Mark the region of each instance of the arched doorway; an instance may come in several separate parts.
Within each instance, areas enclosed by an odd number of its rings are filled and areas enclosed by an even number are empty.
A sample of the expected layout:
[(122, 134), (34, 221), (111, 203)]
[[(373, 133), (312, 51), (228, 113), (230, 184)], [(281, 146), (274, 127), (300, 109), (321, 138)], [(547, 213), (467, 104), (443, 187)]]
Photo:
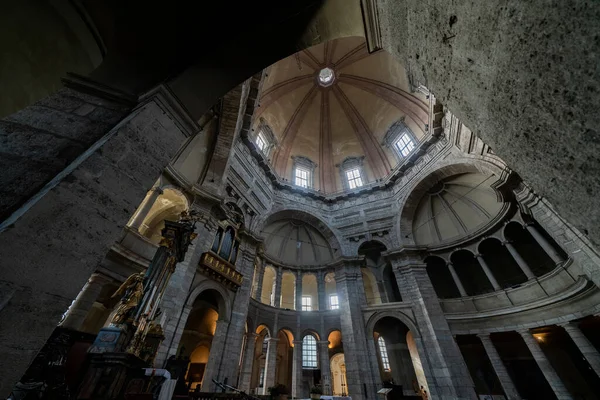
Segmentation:
[(331, 367), (333, 396), (344, 396), (348, 395), (346, 375), (345, 360), (343, 353), (336, 353), (331, 359), (330, 363)]
[(402, 391), (405, 395), (414, 396), (415, 392), (422, 386), (428, 391), (419, 355), (416, 349), (416, 344), (413, 336), (408, 327), (401, 321), (396, 318), (387, 316), (378, 320), (375, 325), (373, 330), (373, 334), (381, 378), (384, 386), (391, 387)]
[(197, 386), (201, 386), (208, 361), (211, 347), (219, 318), (221, 312), (226, 312), (220, 308), (223, 308), (223, 300), (220, 293), (213, 289), (209, 289), (200, 293), (194, 302), (183, 332), (180, 343), (178, 353), (184, 356), (188, 356), (190, 360), (186, 377), (186, 382), (189, 390), (194, 390)]

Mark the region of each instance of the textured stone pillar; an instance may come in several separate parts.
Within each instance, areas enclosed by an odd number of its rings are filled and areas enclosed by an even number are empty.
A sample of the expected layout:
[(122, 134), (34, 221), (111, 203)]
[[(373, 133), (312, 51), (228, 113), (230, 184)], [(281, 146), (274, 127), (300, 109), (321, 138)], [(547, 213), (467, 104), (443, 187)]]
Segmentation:
[(11, 361), (0, 366), (0, 397), (6, 397), (56, 327), (64, 313), (120, 235), (123, 228), (162, 172), (195, 128), (180, 122), (182, 117), (174, 108), (165, 107), (164, 96), (151, 94), (137, 104), (137, 99), (82, 77), (71, 76), (65, 82), (70, 88), (63, 89), (31, 106), (0, 120), (0, 140), (3, 154), (0, 158), (0, 186), (4, 191), (0, 206), (0, 253), (3, 257), (0, 272), (0, 358)]
[[(183, 261), (176, 265), (175, 270), (168, 283), (160, 307), (162, 314), (161, 319), (165, 338), (161, 343), (155, 361), (155, 367), (162, 367), (170, 355), (176, 355), (186, 322), (193, 305), (195, 298), (190, 298), (190, 292), (199, 261), (203, 253), (209, 251), (216, 233), (216, 225), (210, 216), (209, 205), (203, 208), (198, 203), (193, 208), (198, 214), (200, 219), (196, 224), (195, 232), (198, 236), (191, 243)], [(229, 316), (220, 316), (222, 320)]]
[(552, 244), (548, 242), (548, 241), (538, 229), (534, 223), (527, 223), (526, 228), (532, 236), (536, 242), (537, 242), (553, 261), (556, 264), (560, 263), (564, 261), (560, 255), (556, 250)]
[(277, 268), (276, 275), (275, 285), (273, 305), (275, 307), (281, 307), (281, 303), (282, 283), (282, 279), (283, 271), (281, 266)]
[(104, 285), (112, 281), (112, 279), (100, 273), (94, 273), (89, 279), (78, 295), (73, 303), (69, 308), (63, 320), (59, 325), (65, 328), (76, 330), (80, 330), (83, 323), (88, 314), (99, 295)]
[(242, 371), (241, 372), (239, 387), (239, 389), (247, 393), (251, 390), (250, 389), (254, 360), (255, 352), (255, 348), (258, 336), (257, 334), (249, 331), (246, 335), (246, 348), (244, 354)]
[(302, 340), (293, 340), (294, 349), (293, 347), (292, 374), (292, 385), (291, 392), (292, 398), (302, 398)]
[(562, 382), (560, 378), (542, 350), (539, 344), (529, 330), (521, 330), (517, 332), (522, 336), (525, 343), (529, 349), (533, 357), (556, 396), (558, 400), (572, 400), (572, 397)]
[[(216, 326), (215, 333), (212, 340), (210, 348), (209, 357), (204, 374), (201, 391), (206, 392), (215, 392), (220, 391), (212, 381), (214, 378), (219, 382), (218, 372), (221, 361), (224, 355), (225, 342), (229, 325), (229, 321), (220, 319), (216, 321)], [(228, 382), (228, 384), (235, 384), (232, 382)]]
[(481, 341), (494, 370), (508, 400), (519, 400), (520, 398), (519, 394), (514, 384), (491, 339), (489, 334), (477, 334)]
[(476, 254), (475, 256), (487, 277), (490, 282), (495, 290), (500, 290), (501, 288), (486, 262), (482, 255), (480, 254)]
[(318, 310), (325, 310), (329, 309), (328, 304), (328, 302), (326, 296), (324, 276), (325, 275), (323, 271), (319, 271), (317, 275), (318, 297)]
[(275, 382), (276, 374), (277, 342), (280, 340), (276, 338), (270, 338), (266, 340), (268, 343), (267, 348), (267, 352), (265, 362), (264, 376), (263, 389), (263, 395), (268, 395), (268, 388), (274, 386)]
[(331, 374), (330, 362), (329, 353), (329, 341), (318, 341), (319, 351), (319, 361), (321, 373), (323, 395), (331, 395), (332, 391)]
[(260, 302), (261, 301), (263, 284), (265, 268), (265, 261), (263, 258), (259, 258), (258, 261), (258, 267), (256, 280), (256, 284), (254, 289), (253, 298)]
[(564, 328), (590, 365), (597, 375), (600, 377), (600, 354), (579, 328), (576, 322), (571, 323), (567, 323), (559, 325)]
[(348, 393), (354, 400), (376, 399), (379, 379), (375, 377), (379, 374), (378, 370), (374, 370), (370, 362), (367, 340), (365, 330), (365, 324), (361, 308), (366, 303), (360, 267), (363, 261), (361, 258), (352, 259), (346, 258), (339, 261), (336, 267), (336, 283), (340, 306), (340, 321), (344, 347)]
[(447, 265), (453, 279), (462, 297), (464, 297), (468, 296), (456, 272), (452, 263), (448, 261)]
[(302, 311), (302, 273), (298, 272), (296, 276), (295, 287), (295, 302), (296, 308), (294, 308), (298, 311)]
[(241, 231), (238, 234), (241, 240), (240, 247), (240, 255), (236, 264), (236, 268), (244, 277), (242, 286), (237, 289), (233, 301), (230, 320), (230, 324), (226, 334), (224, 349), (220, 355), (221, 359), (219, 366), (217, 377), (219, 381), (226, 381), (230, 384), (237, 382), (240, 369), (239, 365), (245, 331), (250, 300), (251, 285), (254, 271), (254, 264), (259, 240), (247, 232)]
[(386, 289), (385, 283), (382, 279), (377, 281), (377, 286), (380, 296), (382, 303), (387, 303), (391, 302), (390, 297), (387, 290)]
[(514, 259), (517, 263), (528, 279), (534, 279), (535, 276), (525, 261), (514, 247), (508, 240), (503, 243)]
[(453, 337), (432, 284), (426, 271), (426, 266), (422, 261), (422, 256), (416, 251), (405, 249), (397, 252), (389, 253), (385, 256), (391, 264), (404, 300), (411, 303), (413, 312), (420, 332), (413, 332), (418, 350), (426, 352), (420, 355), (431, 398), (454, 399), (477, 399), (473, 383), (465, 362)]
[(133, 219), (130, 225), (130, 227), (136, 230), (139, 230), (148, 214), (158, 198), (163, 192), (161, 188), (155, 186), (150, 192), (149, 196), (144, 203), (138, 210)]

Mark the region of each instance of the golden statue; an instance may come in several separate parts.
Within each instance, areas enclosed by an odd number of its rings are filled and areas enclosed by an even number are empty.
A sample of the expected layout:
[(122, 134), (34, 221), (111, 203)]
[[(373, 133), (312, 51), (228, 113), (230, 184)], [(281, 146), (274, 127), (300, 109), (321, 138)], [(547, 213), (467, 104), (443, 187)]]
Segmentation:
[(117, 310), (112, 319), (111, 324), (117, 325), (126, 322), (131, 316), (131, 312), (134, 311), (141, 300), (144, 292), (144, 287), (143, 282), (145, 273), (143, 272), (130, 275), (111, 297), (111, 299), (121, 297), (121, 298), (116, 310)]

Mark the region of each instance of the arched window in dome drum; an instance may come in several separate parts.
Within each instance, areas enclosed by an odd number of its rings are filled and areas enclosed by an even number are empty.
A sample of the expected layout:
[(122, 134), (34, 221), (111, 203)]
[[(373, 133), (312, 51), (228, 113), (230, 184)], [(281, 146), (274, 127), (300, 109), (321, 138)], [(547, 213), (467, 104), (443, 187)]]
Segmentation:
[(224, 259), (228, 261), (231, 254), (231, 252), (235, 234), (233, 228), (228, 227), (225, 232), (220, 249), (218, 255)]

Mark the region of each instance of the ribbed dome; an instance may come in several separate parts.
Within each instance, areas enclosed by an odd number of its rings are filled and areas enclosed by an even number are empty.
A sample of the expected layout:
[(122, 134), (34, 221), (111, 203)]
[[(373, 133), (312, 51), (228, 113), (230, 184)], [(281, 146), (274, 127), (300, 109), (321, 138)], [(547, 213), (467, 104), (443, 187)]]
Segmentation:
[(498, 202), (496, 194), (490, 185), (495, 180), (491, 177), (480, 174), (468, 173), (450, 177), (439, 182), (429, 189), (419, 202), (413, 223), (413, 233), (416, 244), (420, 245), (437, 244), (457, 240), (474, 232), (486, 225), (499, 214), (502, 208), (502, 203)]
[(283, 263), (290, 265), (306, 265), (323, 264), (332, 261), (333, 257), (333, 252), (331, 247), (323, 235), (315, 228), (311, 225), (299, 220), (293, 219), (286, 219), (273, 222), (264, 228), (262, 235), (265, 237), (265, 251), (268, 256)]

